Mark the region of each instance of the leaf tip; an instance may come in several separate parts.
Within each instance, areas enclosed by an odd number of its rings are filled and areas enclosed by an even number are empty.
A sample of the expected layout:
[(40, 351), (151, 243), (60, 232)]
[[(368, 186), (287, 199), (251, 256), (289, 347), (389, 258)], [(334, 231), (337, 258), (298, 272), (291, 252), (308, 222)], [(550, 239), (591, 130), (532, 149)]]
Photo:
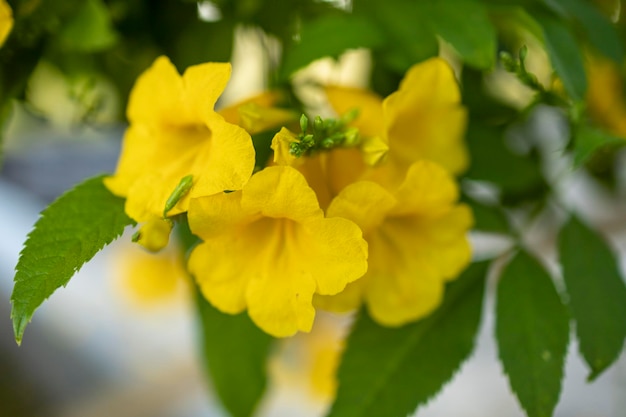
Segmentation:
[(13, 323), (14, 337), (17, 344), (20, 347), (22, 340), (25, 329), (29, 321), (29, 319), (22, 314), (16, 314), (14, 308), (11, 314), (11, 318)]

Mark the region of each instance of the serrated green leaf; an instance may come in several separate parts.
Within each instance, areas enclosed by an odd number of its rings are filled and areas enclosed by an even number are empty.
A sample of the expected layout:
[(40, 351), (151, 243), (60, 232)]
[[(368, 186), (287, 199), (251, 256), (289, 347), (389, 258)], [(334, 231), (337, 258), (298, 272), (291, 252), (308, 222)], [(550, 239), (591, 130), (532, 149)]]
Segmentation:
[(367, 19), (352, 15), (343, 14), (325, 16), (313, 21), (304, 23), (300, 35), (300, 42), (286, 51), (284, 65), (282, 70), (283, 76), (287, 76), (315, 60), (324, 57), (331, 56), (336, 57), (348, 49), (363, 47), (372, 48), (379, 46), (382, 42), (382, 36), (377, 27)]
[(388, 328), (378, 325), (363, 311), (349, 337), (338, 373), (339, 385), (336, 399), (328, 417), (405, 417), (440, 391), (444, 384), (449, 381), (473, 349), (474, 340), (480, 321), (485, 279), (488, 263), (483, 262), (472, 265), (455, 281), (448, 285), (443, 303), (432, 315), (415, 323), (398, 328)]
[(437, 2), (426, 2), (420, 3), (429, 17), (429, 21), (434, 32), (453, 46), (466, 63), (474, 67), (482, 69), (492, 68), (495, 63), (496, 53), (496, 31), (489, 18), (486, 8), (481, 2), (474, 0), (449, 0)]
[(571, 97), (577, 100), (584, 99), (587, 88), (587, 82), (582, 53), (574, 36), (567, 25), (558, 19), (544, 15), (536, 17), (537, 22), (541, 25), (543, 32), (543, 36), (547, 52), (554, 69), (561, 79), (566, 90)]
[(548, 273), (534, 258), (523, 252), (519, 252), (503, 271), (497, 290), (496, 321), (496, 335), (500, 359), (513, 391), (529, 417), (550, 417), (558, 401), (569, 339), (569, 317), (566, 308), (562, 302)]
[(622, 62), (624, 54), (623, 47), (616, 29), (607, 17), (602, 14), (598, 8), (586, 1), (582, 0), (544, 0), (544, 3), (554, 11), (568, 18), (573, 18), (579, 22), (584, 30), (586, 36), (595, 49), (618, 63)]
[(43, 211), (33, 230), (28, 236), (17, 265), (13, 292), (11, 297), (12, 305), (11, 315), (16, 341), (20, 344), (26, 326), (31, 319), (36, 308), (58, 288), (66, 285), (74, 274), (101, 249), (120, 235), (125, 227), (135, 223), (124, 213), (124, 200), (111, 194), (102, 183), (103, 176), (98, 176), (87, 180), (65, 193)]
[(105, 4), (100, 0), (86, 0), (76, 14), (63, 28), (59, 35), (59, 40), (64, 49), (86, 52), (94, 52), (109, 48), (117, 41), (118, 36), (114, 29), (111, 20), (110, 14)]
[(576, 324), (576, 332), (579, 342), (579, 349), (591, 369), (589, 379), (593, 380), (617, 359), (621, 353), (626, 335), (626, 286), (620, 274), (616, 257), (601, 237), (573, 216), (560, 232), (559, 239), (559, 249), (564, 279), (570, 299), (570, 308)]
[(205, 364), (216, 391), (223, 404), (233, 417), (248, 417), (252, 415), (265, 390), (267, 377), (266, 372), (267, 358), (273, 339), (254, 325), (245, 313), (237, 315), (227, 315), (220, 312), (208, 303), (198, 291), (196, 299), (202, 327), (202, 341)]
[(573, 151), (574, 157), (574, 167), (577, 168), (581, 166), (585, 163), (599, 150), (614, 146), (622, 146), (626, 145), (626, 138), (621, 138), (614, 136), (603, 130), (584, 124), (577, 127), (574, 133), (574, 147)]

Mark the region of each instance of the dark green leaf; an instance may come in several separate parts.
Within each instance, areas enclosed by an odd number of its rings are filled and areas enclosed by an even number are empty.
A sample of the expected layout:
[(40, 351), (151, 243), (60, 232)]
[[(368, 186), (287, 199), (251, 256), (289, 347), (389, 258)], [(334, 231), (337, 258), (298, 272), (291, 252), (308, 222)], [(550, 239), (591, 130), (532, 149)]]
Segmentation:
[(581, 51), (574, 36), (566, 24), (555, 18), (547, 16), (540, 16), (536, 19), (543, 29), (543, 35), (548, 55), (554, 69), (562, 81), (566, 91), (567, 91), (573, 99), (582, 100), (585, 96), (587, 85), (583, 59)]
[(474, 218), (474, 225), (473, 229), (484, 232), (506, 234), (510, 234), (511, 231), (506, 217), (503, 212), (499, 207), (482, 204), (470, 199), (467, 199), (463, 202), (470, 206), (472, 210)]
[(113, 28), (109, 11), (104, 3), (100, 0), (86, 0), (75, 16), (65, 25), (59, 35), (59, 39), (64, 49), (88, 52), (94, 52), (109, 48), (117, 41), (118, 37)]
[(609, 147), (626, 145), (626, 140), (623, 138), (616, 137), (602, 130), (601, 130), (585, 124), (578, 127), (574, 134), (574, 167), (577, 168), (585, 163), (599, 150)]
[(556, 12), (568, 18), (573, 18), (579, 22), (582, 26), (586, 36), (590, 42), (597, 50), (618, 63), (622, 63), (624, 52), (617, 30), (607, 17), (602, 14), (598, 8), (583, 0), (544, 0), (545, 3)]
[(74, 274), (101, 249), (120, 235), (125, 227), (135, 223), (124, 213), (124, 200), (111, 194), (103, 184), (103, 177), (99, 176), (87, 180), (64, 194), (44, 210), (25, 243), (16, 268), (15, 283), (11, 298), (12, 304), (11, 316), (16, 340), (20, 344), (26, 326), (38, 306), (58, 288), (66, 285)]
[(430, 18), (422, 8), (420, 2), (403, 0), (388, 0), (384, 2), (376, 1), (364, 1), (354, 5), (355, 11), (364, 15), (378, 26), (384, 38), (384, 47), (380, 51), (380, 55), (387, 65), (398, 71), (405, 72), (411, 65), (437, 55), (439, 48), (437, 40), (428, 22)]
[(567, 311), (560, 298), (549, 275), (537, 261), (524, 252), (519, 252), (506, 267), (502, 274), (497, 291), (496, 322), (496, 334), (500, 358), (512, 389), (529, 417), (550, 417), (558, 401), (569, 339), (569, 319)]
[(382, 37), (376, 26), (366, 19), (351, 15), (329, 15), (304, 24), (300, 34), (301, 41), (286, 52), (283, 70), (283, 76), (287, 76), (315, 60), (327, 56), (335, 57), (348, 49), (362, 47), (371, 48), (381, 45)]
[(619, 271), (616, 257), (601, 237), (573, 216), (561, 231), (559, 238), (559, 248), (564, 280), (570, 297), (570, 308), (576, 324), (576, 331), (579, 342), (579, 349), (591, 369), (589, 380), (594, 379), (620, 356), (626, 336), (626, 287)]
[(330, 412), (330, 417), (405, 417), (440, 391), (444, 384), (450, 380), (463, 362), (471, 353), (480, 320), (487, 264), (483, 262), (471, 265), (456, 281), (448, 285), (443, 303), (432, 315), (417, 322), (398, 328), (383, 328), (362, 312), (349, 338), (338, 374), (339, 386), (336, 400)]
[(495, 63), (496, 51), (496, 32), (489, 18), (486, 8), (481, 2), (474, 0), (449, 0), (436, 2), (422, 2), (426, 15), (430, 16), (429, 21), (434, 32), (453, 46), (466, 63), (477, 68), (485, 69), (492, 68)]
[(198, 291), (196, 299), (202, 326), (202, 340), (204, 357), (208, 373), (223, 404), (233, 417), (247, 417), (251, 416), (265, 390), (266, 384), (266, 367), (267, 357), (273, 339), (254, 325), (245, 313), (237, 315), (227, 315), (220, 312), (208, 303)]

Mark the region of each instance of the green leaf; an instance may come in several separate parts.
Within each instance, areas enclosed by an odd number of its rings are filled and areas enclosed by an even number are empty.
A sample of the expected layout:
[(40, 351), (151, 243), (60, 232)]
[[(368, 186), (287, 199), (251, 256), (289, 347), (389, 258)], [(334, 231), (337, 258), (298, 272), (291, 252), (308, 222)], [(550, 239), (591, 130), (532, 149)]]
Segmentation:
[(579, 342), (579, 349), (591, 369), (589, 380), (593, 380), (615, 361), (621, 353), (626, 335), (626, 286), (620, 274), (616, 257), (601, 237), (573, 216), (560, 232), (558, 241), (564, 280), (570, 297), (570, 308), (576, 324), (576, 331)]
[(584, 99), (587, 87), (587, 82), (586, 78), (582, 53), (574, 36), (563, 22), (555, 18), (544, 15), (537, 17), (537, 22), (541, 25), (547, 52), (554, 69), (561, 79), (566, 90), (573, 99), (580, 100)]
[(264, 392), (266, 385), (266, 366), (267, 358), (273, 339), (254, 325), (245, 313), (237, 315), (227, 315), (220, 312), (207, 302), (198, 290), (196, 299), (202, 326), (202, 341), (205, 363), (207, 371), (223, 404), (233, 417), (250, 417)]
[(100, 0), (86, 0), (83, 4), (81, 9), (77, 13), (63, 28), (59, 35), (59, 40), (65, 49), (87, 52), (94, 52), (103, 50), (112, 46), (117, 42), (118, 36), (114, 29), (111, 20), (110, 14), (105, 4)]
[(380, 48), (380, 56), (384, 59), (385, 63), (397, 71), (405, 72), (411, 65), (437, 55), (439, 48), (437, 40), (428, 22), (430, 18), (425, 12), (421, 6), (420, 2), (403, 0), (388, 0), (384, 2), (376, 1), (359, 2), (355, 7), (355, 13), (361, 13), (377, 25), (384, 38), (384, 48)]
[(607, 17), (602, 14), (598, 8), (583, 0), (544, 0), (545, 4), (557, 13), (561, 14), (568, 18), (573, 18), (578, 21), (584, 30), (585, 34), (592, 45), (599, 51), (619, 64), (623, 61), (624, 53), (623, 48), (617, 31), (615, 27)]
[(488, 69), (494, 67), (496, 55), (496, 31), (490, 20), (485, 5), (475, 0), (448, 0), (437, 2), (426, 2), (420, 3), (429, 17), (429, 21), (434, 32), (453, 46), (466, 63), (474, 67), (482, 69)]
[(471, 199), (464, 199), (464, 203), (469, 205), (471, 207), (474, 218), (474, 230), (491, 233), (510, 234), (511, 230), (508, 221), (501, 208), (497, 206), (482, 204)]
[(282, 72), (284, 77), (303, 67), (317, 59), (329, 56), (336, 57), (348, 49), (361, 47), (372, 48), (381, 45), (382, 37), (377, 27), (365, 18), (351, 15), (342, 14), (325, 16), (313, 21), (304, 23), (300, 35), (300, 42), (286, 51), (284, 65)]
[(11, 297), (12, 305), (11, 315), (16, 341), (20, 344), (26, 326), (38, 306), (58, 288), (66, 285), (74, 274), (101, 249), (118, 237), (126, 226), (135, 224), (124, 212), (124, 200), (111, 194), (103, 184), (103, 176), (98, 176), (87, 180), (64, 194), (44, 210), (26, 241), (17, 265), (13, 292)]
[(512, 389), (529, 417), (550, 417), (558, 401), (569, 339), (569, 319), (567, 311), (559, 296), (549, 275), (535, 259), (523, 252), (519, 252), (503, 271), (497, 290), (496, 321), (496, 334), (500, 358)]
[(574, 167), (577, 168), (581, 166), (589, 160), (597, 151), (610, 147), (626, 145), (626, 139), (613, 136), (603, 130), (584, 124), (577, 127), (574, 133)]
[(449, 381), (473, 349), (474, 340), (480, 321), (485, 279), (488, 263), (483, 262), (472, 265), (455, 281), (448, 285), (442, 305), (431, 315), (417, 322), (398, 328), (386, 328), (377, 324), (363, 311), (347, 341), (347, 346), (338, 372), (339, 384), (337, 396), (329, 415), (331, 417), (405, 417), (440, 391), (444, 384)]

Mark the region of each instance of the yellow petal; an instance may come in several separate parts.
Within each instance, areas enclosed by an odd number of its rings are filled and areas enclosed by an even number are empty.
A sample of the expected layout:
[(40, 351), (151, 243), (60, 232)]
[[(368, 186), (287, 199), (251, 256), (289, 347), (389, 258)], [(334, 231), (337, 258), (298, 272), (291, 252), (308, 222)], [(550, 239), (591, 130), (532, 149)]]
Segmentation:
[(382, 99), (377, 95), (369, 91), (360, 89), (334, 86), (326, 86), (325, 91), (328, 99), (335, 112), (340, 116), (354, 109), (358, 109), (359, 113), (357, 117), (352, 124), (359, 129), (361, 136), (378, 136), (384, 139), (385, 125), (382, 117), (383, 109)]
[(325, 295), (315, 294), (313, 301), (315, 307), (327, 311), (337, 313), (346, 313), (358, 309), (361, 305), (364, 298), (365, 288), (367, 288), (367, 276), (364, 276), (355, 281), (348, 284), (344, 290), (334, 295)]
[(248, 104), (254, 104), (258, 106), (267, 108), (272, 107), (284, 99), (284, 95), (279, 91), (267, 91), (219, 110), (218, 112), (227, 122), (241, 126), (239, 108)]
[(276, 166), (267, 168), (252, 176), (245, 188), (242, 199), (242, 206), (247, 209), (257, 210), (265, 216), (276, 218), (283, 218), (300, 221), (323, 217), (323, 213), (319, 206), (315, 193), (308, 185), (303, 175), (293, 168), (288, 166)]
[(240, 126), (244, 128), (251, 135), (266, 131), (293, 122), (297, 119), (297, 115), (294, 111), (278, 108), (273, 108), (263, 107), (254, 103), (250, 103), (239, 107), (240, 121)]
[(400, 215), (408, 213), (429, 216), (436, 216), (448, 211), (451, 206), (458, 198), (458, 188), (452, 176), (440, 166), (432, 162), (426, 161), (420, 161), (412, 164), (407, 173), (405, 180), (395, 193), (398, 200), (398, 204), (394, 210), (392, 215)]
[(272, 149), (274, 154), (273, 159), (274, 163), (278, 165), (291, 166), (296, 166), (302, 163), (303, 158), (298, 158), (290, 152), (290, 147), (291, 143), (296, 142), (297, 138), (295, 134), (288, 130), (288, 129), (284, 127), (272, 138), (271, 150)]
[(0, 48), (8, 37), (8, 36), (12, 29), (14, 23), (11, 8), (8, 3), (4, 0), (0, 0)]
[(350, 220), (356, 223), (366, 234), (370, 231), (381, 225), (388, 213), (397, 203), (396, 199), (386, 190), (381, 186), (373, 182), (365, 181), (359, 181), (348, 186), (341, 191), (338, 196), (334, 198), (327, 210), (327, 217), (342, 217)]
[(389, 146), (381, 137), (377, 136), (371, 137), (365, 137), (362, 142), (360, 148), (363, 153), (363, 158), (366, 164), (371, 166), (375, 166), (385, 161), (389, 150)]
[(242, 190), (230, 193), (222, 193), (211, 196), (191, 199), (188, 211), (188, 220), (190, 228), (195, 234), (205, 240), (209, 239), (228, 232), (246, 222), (255, 215), (255, 211), (245, 211), (241, 205)]
[(423, 158), (435, 161), (454, 173), (458, 173), (466, 169), (468, 156), (463, 141), (467, 115), (461, 104), (459, 87), (450, 66), (441, 58), (433, 58), (412, 67), (405, 76), (398, 91), (387, 97), (383, 104), (385, 123), (390, 149), (396, 159), (407, 167), (411, 163)]
[(205, 120), (214, 114), (214, 106), (227, 84), (231, 73), (231, 67), (229, 63), (205, 63), (188, 67), (182, 77), (184, 93), (184, 102), (192, 120)]

